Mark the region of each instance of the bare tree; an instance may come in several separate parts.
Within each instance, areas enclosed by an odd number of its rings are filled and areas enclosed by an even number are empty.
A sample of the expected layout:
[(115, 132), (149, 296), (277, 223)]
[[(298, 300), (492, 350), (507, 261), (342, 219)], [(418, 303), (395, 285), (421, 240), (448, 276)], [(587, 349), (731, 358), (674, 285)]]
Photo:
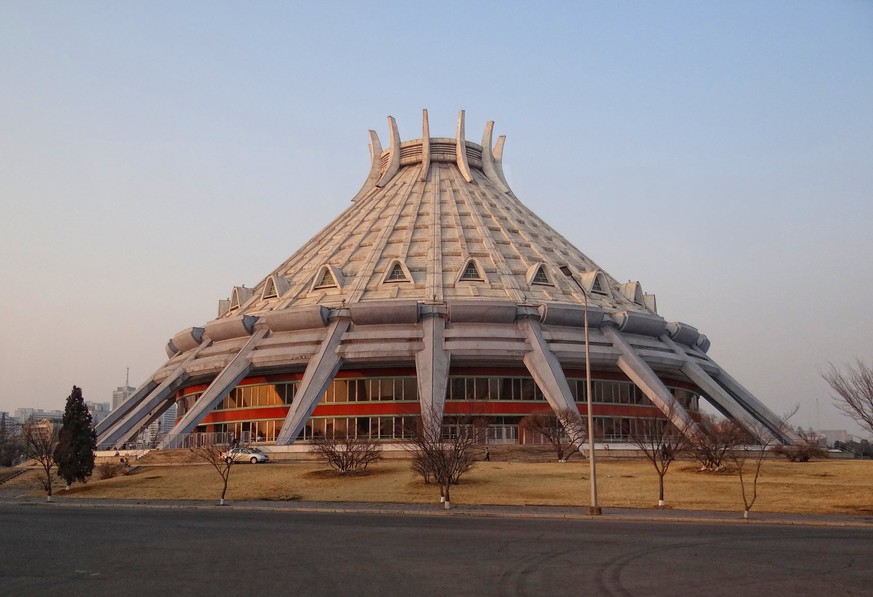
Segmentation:
[(818, 438), (812, 430), (803, 430), (801, 426), (796, 428), (795, 432), (800, 439), (800, 442), (786, 445), (776, 444), (773, 448), (773, 452), (784, 456), (791, 462), (807, 462), (814, 458), (820, 458), (827, 457), (827, 452), (819, 443)]
[(368, 465), (381, 459), (382, 455), (378, 443), (369, 437), (352, 437), (347, 433), (343, 436), (320, 436), (313, 439), (310, 451), (341, 474), (365, 471)]
[[(744, 518), (748, 518), (751, 510), (757, 498), (757, 485), (766, 451), (772, 440), (763, 438), (758, 434), (763, 430), (759, 429), (746, 435), (744, 441), (732, 447), (728, 454), (728, 458), (734, 466), (739, 476), (744, 507)], [(750, 461), (750, 453), (754, 454)]]
[(37, 422), (31, 417), (23, 426), (22, 431), (25, 447), (25, 451), (27, 456), (36, 460), (43, 469), (44, 478), (40, 481), (47, 493), (46, 501), (51, 503), (53, 485), (52, 468), (54, 461), (54, 453), (58, 443), (58, 429), (52, 421), (45, 419)]
[(555, 452), (559, 462), (566, 462), (573, 454), (582, 450), (587, 437), (586, 425), (577, 411), (567, 409), (556, 412), (535, 413), (525, 418), (522, 422), (523, 427), (529, 432), (540, 435), (551, 445)]
[(658, 507), (665, 507), (664, 491), (665, 479), (671, 464), (690, 446), (690, 439), (676, 427), (672, 420), (671, 413), (667, 413), (666, 418), (653, 418), (637, 419), (637, 431), (631, 435), (631, 440), (645, 455), (657, 472), (659, 480), (659, 490)]
[(477, 444), (477, 430), (471, 419), (465, 419), (449, 424), (444, 424), (441, 416), (434, 412), (424, 412), (407, 448), (411, 455), (412, 470), (423, 477), (426, 483), (432, 479), (439, 485), (441, 500), (446, 510), (451, 508), (450, 486), (458, 483), (462, 475), (475, 467), (475, 456), (472, 448)]
[[(749, 518), (750, 512), (758, 497), (758, 481), (760, 477), (763, 462), (769, 449), (780, 440), (762, 423), (758, 422), (750, 428), (746, 429), (742, 438), (728, 453), (728, 458), (735, 468), (740, 479), (741, 491), (744, 504), (744, 518)], [(788, 420), (799, 410), (795, 405), (793, 410), (783, 416), (779, 422), (780, 429), (786, 428)]]
[(868, 365), (857, 359), (855, 365), (850, 365), (845, 373), (832, 364), (822, 376), (836, 394), (831, 397), (839, 409), (873, 434), (873, 365)]
[(702, 470), (717, 472), (723, 470), (728, 453), (744, 436), (742, 429), (729, 419), (718, 419), (708, 416), (702, 416), (699, 425), (702, 432), (691, 440), (688, 450), (702, 465)]
[(234, 458), (228, 456), (228, 451), (231, 446), (227, 444), (220, 444), (207, 439), (196, 447), (190, 448), (191, 452), (199, 458), (209, 463), (216, 471), (220, 476), (223, 482), (219, 505), (225, 505), (225, 498), (229, 480), (230, 473), (235, 462)]

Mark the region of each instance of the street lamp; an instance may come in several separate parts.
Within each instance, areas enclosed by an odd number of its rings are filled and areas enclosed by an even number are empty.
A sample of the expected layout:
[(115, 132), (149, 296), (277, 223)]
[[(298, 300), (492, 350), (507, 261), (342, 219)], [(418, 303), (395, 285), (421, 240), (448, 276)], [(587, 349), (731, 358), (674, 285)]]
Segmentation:
[(560, 267), (560, 271), (572, 280), (581, 291), (584, 301), (584, 335), (586, 370), (586, 390), (589, 454), (591, 497), (591, 504), (588, 510), (589, 515), (602, 515), (602, 510), (598, 503), (597, 492), (594, 433), (590, 364), (590, 348), (588, 326), (588, 293), (573, 275), (569, 267), (565, 265)]

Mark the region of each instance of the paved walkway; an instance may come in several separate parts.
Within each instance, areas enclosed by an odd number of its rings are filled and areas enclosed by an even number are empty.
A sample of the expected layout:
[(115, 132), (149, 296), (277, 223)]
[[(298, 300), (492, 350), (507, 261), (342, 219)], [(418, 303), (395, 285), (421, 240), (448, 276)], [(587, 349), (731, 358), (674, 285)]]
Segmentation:
[(76, 498), (65, 498), (61, 490), (50, 504), (43, 497), (0, 497), (0, 505), (24, 505), (52, 507), (191, 509), (210, 510), (224, 508), (255, 511), (272, 511), (377, 514), (421, 516), (528, 518), (590, 520), (669, 522), (688, 522), (722, 524), (765, 524), (873, 528), (873, 515), (828, 515), (787, 513), (751, 512), (749, 519), (744, 519), (741, 512), (733, 512), (661, 509), (604, 508), (601, 516), (587, 515), (587, 508), (577, 507), (478, 505), (453, 504), (452, 510), (445, 510), (438, 504), (278, 501), (229, 501), (221, 508), (214, 500), (123, 500)]

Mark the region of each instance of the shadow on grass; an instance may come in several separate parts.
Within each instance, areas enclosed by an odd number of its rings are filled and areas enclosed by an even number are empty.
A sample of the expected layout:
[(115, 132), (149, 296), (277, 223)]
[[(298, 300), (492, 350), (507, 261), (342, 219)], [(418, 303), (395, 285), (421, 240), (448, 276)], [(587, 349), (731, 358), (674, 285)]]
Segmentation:
[(377, 469), (370, 469), (363, 471), (354, 471), (340, 472), (333, 469), (321, 469), (313, 471), (307, 472), (302, 475), (302, 478), (319, 480), (326, 479), (354, 478), (369, 477), (378, 475), (382, 472)]

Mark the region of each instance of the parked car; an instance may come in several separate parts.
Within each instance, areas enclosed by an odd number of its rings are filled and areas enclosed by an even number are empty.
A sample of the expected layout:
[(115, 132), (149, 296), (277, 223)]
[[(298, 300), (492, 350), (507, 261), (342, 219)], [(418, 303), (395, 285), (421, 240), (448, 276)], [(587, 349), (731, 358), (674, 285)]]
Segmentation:
[(242, 463), (249, 462), (253, 464), (261, 463), (265, 463), (269, 461), (269, 456), (257, 448), (234, 448), (225, 453), (225, 461), (229, 463), (231, 462)]

